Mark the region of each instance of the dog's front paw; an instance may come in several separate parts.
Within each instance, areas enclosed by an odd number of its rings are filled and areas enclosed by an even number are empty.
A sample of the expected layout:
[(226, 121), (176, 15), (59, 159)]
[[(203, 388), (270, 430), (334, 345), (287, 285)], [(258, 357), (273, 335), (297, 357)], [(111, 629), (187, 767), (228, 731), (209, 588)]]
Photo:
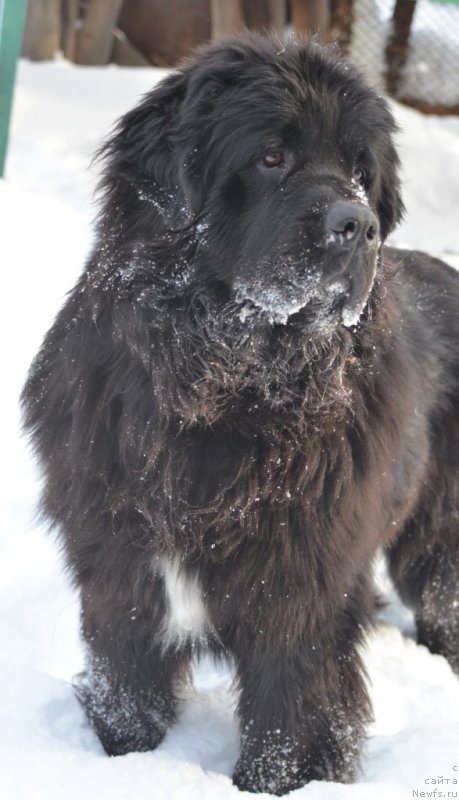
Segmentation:
[(295, 765), (285, 760), (276, 760), (272, 762), (257, 759), (248, 764), (244, 759), (238, 761), (233, 776), (233, 783), (240, 790), (255, 793), (265, 793), (278, 796), (282, 796), (306, 783), (308, 779), (301, 779)]
[(151, 707), (143, 707), (125, 692), (112, 693), (108, 691), (108, 682), (104, 687), (99, 679), (96, 686), (88, 680), (87, 676), (83, 673), (75, 678), (73, 685), (77, 697), (84, 708), (90, 724), (95, 731), (106, 753), (111, 756), (124, 755), (131, 752), (143, 752), (155, 749), (164, 737), (168, 726), (164, 719), (164, 714), (159, 713), (161, 709), (155, 709), (153, 703)]
[(265, 792), (274, 795), (281, 796), (305, 784), (308, 780), (304, 770), (304, 765), (298, 757), (298, 749), (291, 737), (278, 730), (268, 732), (260, 737), (243, 740), (241, 754), (234, 771), (233, 782), (240, 790), (256, 793)]
[(257, 793), (265, 792), (273, 795), (282, 796), (314, 780), (348, 782), (354, 779), (358, 762), (359, 746), (354, 742), (339, 743), (333, 734), (307, 742), (307, 737), (291, 735), (277, 729), (256, 737), (243, 737), (241, 754), (233, 775), (233, 783), (241, 790)]

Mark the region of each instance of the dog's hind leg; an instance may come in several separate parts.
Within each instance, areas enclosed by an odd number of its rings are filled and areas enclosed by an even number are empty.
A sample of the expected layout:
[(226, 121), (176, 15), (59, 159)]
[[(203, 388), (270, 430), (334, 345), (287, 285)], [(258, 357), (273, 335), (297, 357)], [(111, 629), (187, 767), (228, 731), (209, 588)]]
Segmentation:
[(436, 441), (440, 457), (426, 480), (420, 502), (395, 543), (388, 551), (389, 571), (401, 598), (415, 613), (418, 642), (428, 647), (431, 652), (444, 655), (455, 672), (459, 674), (459, 478), (458, 473), (459, 437), (448, 439), (444, 436)]
[(403, 602), (415, 612), (418, 643), (427, 646), (431, 652), (445, 656), (455, 672), (459, 674), (459, 539), (458, 520), (454, 520), (455, 530), (443, 529), (436, 538), (430, 536), (428, 515), (418, 514), (409, 521), (397, 542), (390, 550), (388, 556), (390, 574)]
[(193, 652), (193, 644), (190, 640), (174, 641), (165, 640), (167, 613), (167, 600), (163, 578), (155, 574), (130, 575), (131, 580), (110, 590), (108, 580), (99, 575), (92, 589), (82, 590), (83, 613), (83, 634), (88, 648), (87, 669), (75, 684), (76, 692), (104, 748), (109, 755), (119, 755), (134, 751), (143, 751), (155, 749), (176, 717), (180, 684), (188, 678), (189, 665)]

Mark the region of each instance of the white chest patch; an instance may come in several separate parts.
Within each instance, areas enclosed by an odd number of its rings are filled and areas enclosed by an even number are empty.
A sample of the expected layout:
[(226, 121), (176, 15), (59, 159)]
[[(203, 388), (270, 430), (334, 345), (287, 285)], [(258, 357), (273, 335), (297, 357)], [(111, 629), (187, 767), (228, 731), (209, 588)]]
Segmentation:
[(205, 640), (211, 629), (204, 603), (202, 591), (197, 574), (191, 574), (183, 569), (179, 558), (169, 559), (165, 557), (160, 560), (159, 571), (164, 580), (166, 600), (166, 614), (162, 634), (162, 639), (165, 646), (179, 645), (188, 641), (196, 642)]

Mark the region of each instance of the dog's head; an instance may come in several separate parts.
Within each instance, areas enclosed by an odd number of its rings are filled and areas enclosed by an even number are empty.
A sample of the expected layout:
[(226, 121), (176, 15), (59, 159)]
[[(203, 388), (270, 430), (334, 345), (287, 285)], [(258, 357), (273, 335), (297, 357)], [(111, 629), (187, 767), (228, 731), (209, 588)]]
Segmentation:
[(240, 318), (281, 323), (298, 320), (311, 331), (355, 324), (368, 299), (377, 267), (379, 245), (395, 226), (403, 211), (397, 174), (398, 160), (391, 138), (396, 126), (385, 101), (366, 85), (359, 73), (331, 52), (313, 43), (290, 43), (284, 47), (272, 39), (249, 36), (208, 48), (146, 96), (141, 104), (121, 120), (117, 131), (106, 147), (108, 158), (106, 184), (121, 213), (117, 222), (127, 235), (150, 238), (181, 228), (193, 229), (196, 239), (196, 277), (217, 287), (223, 301), (232, 303)]

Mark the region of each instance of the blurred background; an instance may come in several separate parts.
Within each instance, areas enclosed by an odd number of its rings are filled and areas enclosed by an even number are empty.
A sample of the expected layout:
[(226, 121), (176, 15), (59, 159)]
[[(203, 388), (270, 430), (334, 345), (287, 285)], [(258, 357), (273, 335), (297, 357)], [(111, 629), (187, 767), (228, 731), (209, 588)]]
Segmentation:
[(51, 59), (60, 51), (70, 61), (83, 65), (103, 65), (111, 62), (126, 66), (173, 66), (198, 46), (210, 40), (217, 40), (245, 27), (261, 31), (274, 30), (281, 38), (293, 32), (304, 35), (316, 34), (322, 41), (335, 41), (351, 60), (364, 66), (371, 81), (399, 100), (427, 112), (459, 114), (459, 0), (29, 0), (22, 54), (33, 61)]

